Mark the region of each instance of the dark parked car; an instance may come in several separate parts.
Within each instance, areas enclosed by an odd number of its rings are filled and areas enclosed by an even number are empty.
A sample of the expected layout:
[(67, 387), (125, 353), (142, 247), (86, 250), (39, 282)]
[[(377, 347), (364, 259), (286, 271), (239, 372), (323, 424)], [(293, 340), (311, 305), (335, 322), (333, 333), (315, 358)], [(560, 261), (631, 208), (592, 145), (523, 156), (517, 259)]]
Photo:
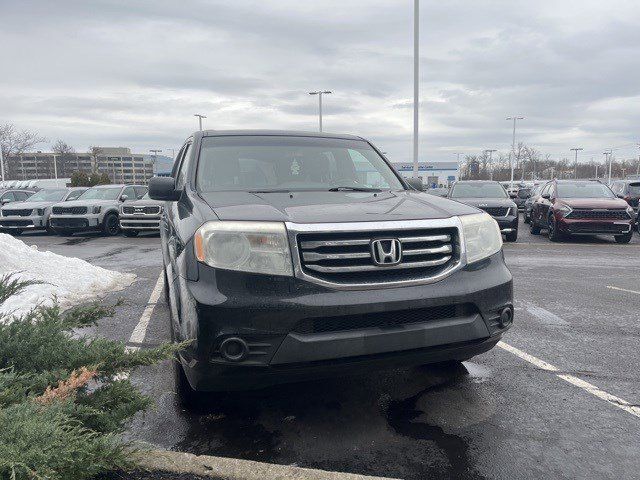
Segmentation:
[(526, 201), (531, 195), (532, 189), (528, 187), (521, 187), (518, 191), (514, 199), (513, 200), (517, 207), (519, 211), (524, 211), (525, 207)]
[(503, 186), (499, 182), (493, 181), (480, 181), (467, 180), (455, 182), (452, 186), (448, 194), (448, 198), (482, 209), (494, 218), (498, 224), (501, 232), (505, 235), (505, 239), (510, 242), (516, 242), (518, 235), (518, 210), (516, 204), (509, 197)]
[(385, 367), (467, 359), (492, 348), (513, 322), (512, 278), (503, 260), (501, 234), (491, 217), (471, 207), (411, 189), (371, 143), (357, 136), (265, 131), (207, 131), (194, 133), (180, 150), (171, 177), (157, 177), (150, 180), (150, 198), (166, 201), (160, 226), (165, 273), (165, 292), (172, 312), (171, 331), (175, 341), (191, 341), (180, 353), (176, 368), (178, 392), (187, 403), (197, 397), (197, 392), (246, 389), (326, 375), (339, 375)]
[(640, 198), (640, 180), (619, 180), (613, 182), (611, 185), (611, 189), (616, 196), (623, 199), (638, 213), (638, 210)]
[(534, 203), (539, 197), (541, 191), (545, 184), (538, 184), (533, 187), (530, 194), (526, 200), (523, 213), (523, 222), (527, 224), (530, 222), (532, 208)]
[(603, 234), (614, 235), (616, 243), (628, 243), (632, 237), (632, 227), (635, 219), (633, 208), (625, 201), (616, 197), (608, 186), (594, 181), (553, 180), (544, 186), (538, 199), (534, 202), (531, 215), (530, 228), (532, 234), (539, 234), (542, 228), (548, 229), (548, 236), (553, 241), (559, 241), (569, 235), (585, 234), (590, 235)]

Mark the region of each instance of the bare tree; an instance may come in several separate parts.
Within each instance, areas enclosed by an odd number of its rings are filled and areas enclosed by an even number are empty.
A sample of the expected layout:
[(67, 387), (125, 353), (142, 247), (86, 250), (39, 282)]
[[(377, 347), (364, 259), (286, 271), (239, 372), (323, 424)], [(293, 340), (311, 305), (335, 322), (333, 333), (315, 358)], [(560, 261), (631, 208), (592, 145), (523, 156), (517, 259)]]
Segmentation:
[[(75, 153), (75, 149), (71, 146), (59, 138), (51, 147), (53, 152), (57, 157), (55, 160), (57, 167), (58, 174), (62, 174), (64, 172), (66, 176), (70, 170), (68, 166), (73, 154)], [(59, 168), (62, 167), (62, 170)]]
[(88, 152), (92, 158), (92, 169), (93, 171), (97, 171), (98, 160), (98, 156), (104, 153), (104, 152), (103, 148), (96, 146), (93, 146), (89, 147), (89, 152)]
[[(18, 131), (13, 124), (0, 125), (0, 147), (2, 154), (3, 164), (7, 162), (10, 156), (20, 155), (31, 149), (38, 144), (46, 141), (46, 139), (35, 132), (31, 132), (26, 130)], [(0, 168), (4, 173), (4, 165)]]

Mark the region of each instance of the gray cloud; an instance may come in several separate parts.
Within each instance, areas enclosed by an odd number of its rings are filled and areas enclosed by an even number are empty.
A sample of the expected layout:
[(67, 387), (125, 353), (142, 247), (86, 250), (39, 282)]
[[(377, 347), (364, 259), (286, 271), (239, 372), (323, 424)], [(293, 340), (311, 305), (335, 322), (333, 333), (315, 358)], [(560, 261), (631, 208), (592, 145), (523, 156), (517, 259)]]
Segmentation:
[[(273, 0), (203, 1), (138, 1), (29, 0), (1, 3), (0, 14), (0, 64), (4, 66), (0, 84), (0, 120), (38, 131), (52, 140), (63, 138), (82, 150), (93, 144), (129, 145), (138, 150), (177, 147), (197, 124), (193, 113), (206, 113), (209, 128), (270, 128), (315, 129), (317, 102), (305, 92), (322, 87), (335, 91), (325, 99), (325, 129), (355, 133), (371, 138), (399, 162), (410, 159), (412, 120), (412, 3), (393, 0), (314, 1)], [(422, 2), (421, 75), (421, 151), (424, 158), (450, 160), (455, 152), (476, 152), (485, 148), (509, 149), (511, 138), (510, 124), (504, 118), (514, 112), (527, 117), (519, 126), (518, 137), (555, 156), (566, 155), (575, 144), (585, 147), (585, 154), (620, 145), (619, 156), (636, 154), (640, 99), (639, 37), (636, 26), (640, 11), (637, 1), (562, 0), (473, 2), (468, 0)]]

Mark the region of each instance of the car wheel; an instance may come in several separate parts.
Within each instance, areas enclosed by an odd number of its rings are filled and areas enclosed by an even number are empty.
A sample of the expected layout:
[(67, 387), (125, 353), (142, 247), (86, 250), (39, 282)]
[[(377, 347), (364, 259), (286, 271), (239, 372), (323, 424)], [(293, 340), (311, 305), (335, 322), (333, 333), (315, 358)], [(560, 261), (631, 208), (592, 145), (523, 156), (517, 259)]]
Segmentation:
[[(164, 265), (164, 261), (163, 263), (163, 290), (166, 304), (171, 308), (170, 303), (170, 296), (168, 284), (168, 278), (166, 272), (166, 268)], [(171, 332), (173, 332), (173, 327), (172, 329), (171, 327)], [(172, 340), (173, 338), (173, 333), (172, 334)]]
[(506, 241), (509, 242), (516, 242), (517, 240), (518, 234), (518, 230), (514, 231), (516, 232), (511, 232), (506, 234), (505, 237)]
[(124, 230), (122, 231), (125, 237), (134, 237), (138, 236), (139, 232), (135, 230)]
[(523, 215), (523, 222), (526, 224), (530, 223), (530, 219), (527, 213), (525, 212)]
[(45, 229), (47, 233), (48, 234), (50, 235), (55, 233), (54, 229), (51, 226), (49, 221), (47, 221)]
[(548, 235), (549, 239), (553, 242), (560, 242), (563, 238), (562, 234), (558, 230), (555, 218), (552, 214), (551, 216), (550, 214), (548, 222)]
[(113, 236), (118, 235), (120, 231), (118, 215), (114, 213), (110, 213), (105, 216), (103, 223), (103, 233), (108, 236)]
[(532, 217), (530, 220), (530, 233), (533, 235), (539, 235), (540, 233), (540, 228)]
[(173, 362), (174, 366), (174, 373), (176, 393), (181, 404), (183, 406), (188, 409), (192, 409), (201, 404), (205, 394), (198, 392), (192, 388), (188, 381), (182, 365), (177, 356)]
[(626, 244), (630, 242), (632, 238), (633, 232), (629, 232), (629, 233), (622, 235), (618, 235), (614, 237), (616, 242), (620, 244)]

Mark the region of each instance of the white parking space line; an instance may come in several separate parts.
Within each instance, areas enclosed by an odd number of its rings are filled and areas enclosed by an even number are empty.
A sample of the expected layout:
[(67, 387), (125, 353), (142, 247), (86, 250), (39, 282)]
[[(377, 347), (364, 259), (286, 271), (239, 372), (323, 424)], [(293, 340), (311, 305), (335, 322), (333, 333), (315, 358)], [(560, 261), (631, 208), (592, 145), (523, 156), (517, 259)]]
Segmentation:
[(640, 418), (640, 407), (629, 403), (621, 398), (608, 393), (591, 384), (572, 375), (557, 373), (560, 369), (550, 364), (510, 345), (500, 341), (497, 346), (511, 353), (543, 370), (553, 372), (559, 378), (624, 411)]
[(627, 289), (622, 288), (614, 286), (607, 285), (606, 289), (607, 288), (614, 290), (623, 291), (623, 292), (632, 293), (640, 295), (640, 291), (638, 291)]
[(571, 324), (553, 313), (541, 307), (533, 305), (527, 305), (526, 309), (528, 313), (536, 317), (544, 323), (548, 325), (554, 325), (567, 326)]
[[(163, 286), (163, 274), (161, 273), (153, 289), (146, 306), (139, 320), (130, 337), (129, 342), (131, 344), (140, 344), (144, 343), (146, 334), (153, 311), (161, 295)], [(137, 350), (141, 347), (135, 346), (129, 346), (129, 350)]]

